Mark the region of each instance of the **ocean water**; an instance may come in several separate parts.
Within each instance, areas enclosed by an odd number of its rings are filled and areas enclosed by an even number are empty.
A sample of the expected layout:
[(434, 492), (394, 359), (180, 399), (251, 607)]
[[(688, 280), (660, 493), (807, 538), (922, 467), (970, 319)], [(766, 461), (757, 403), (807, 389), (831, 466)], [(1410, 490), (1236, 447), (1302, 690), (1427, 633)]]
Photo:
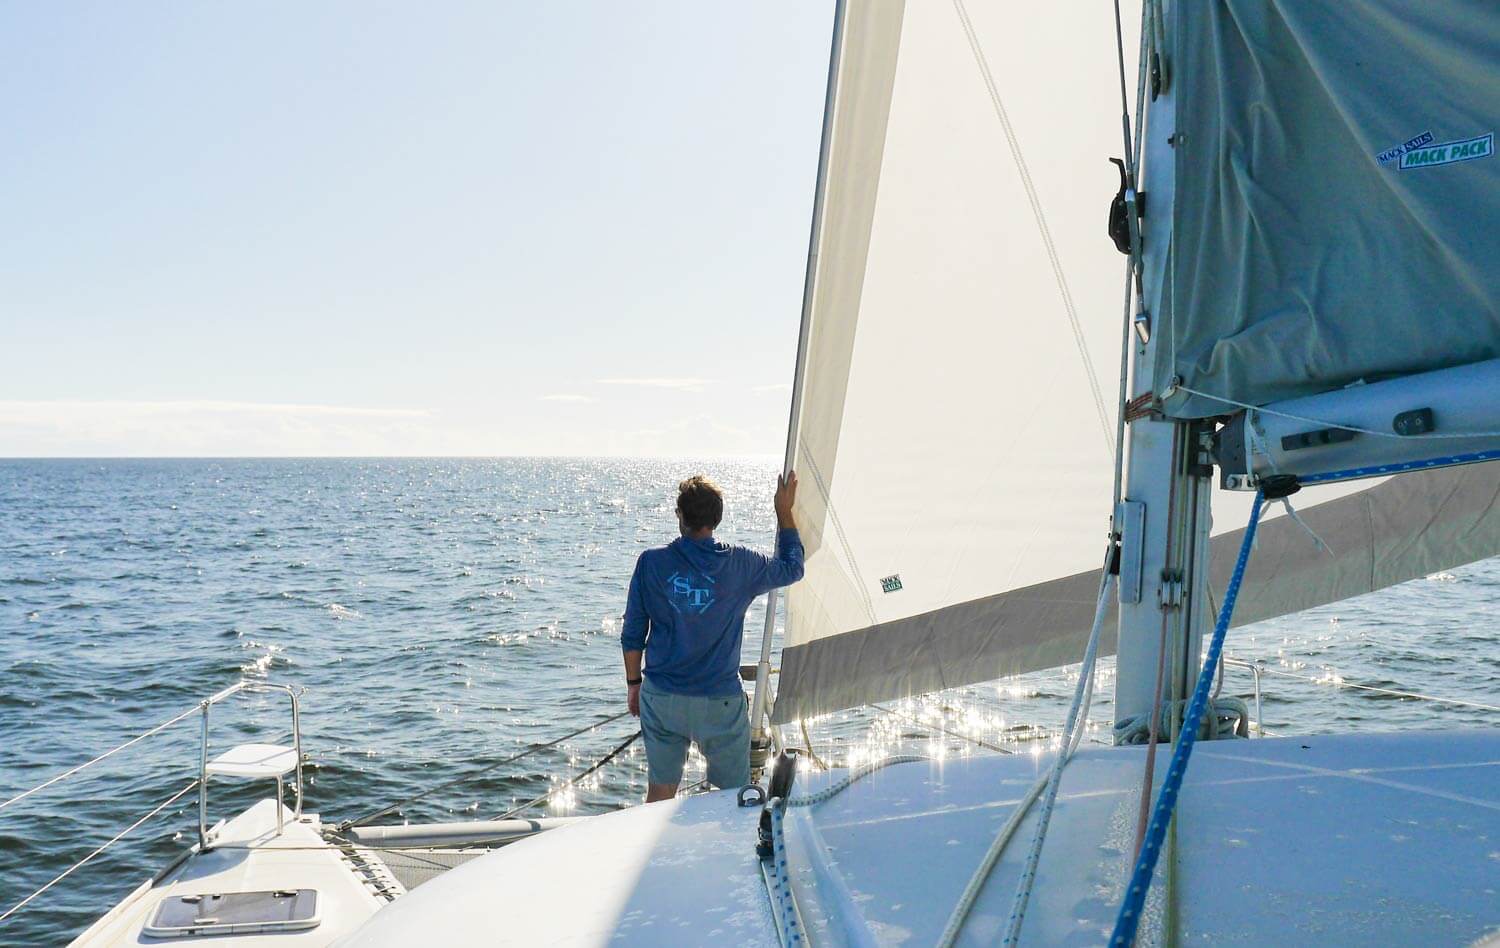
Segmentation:
[[(721, 538), (768, 547), (774, 465), (767, 461), (570, 459), (132, 460), (0, 461), (0, 801), (108, 749), (243, 679), (301, 686), (309, 809), (330, 821), (355, 817), (624, 709), (617, 635), (625, 585), (637, 552), (673, 535), (674, 483), (688, 473), (706, 471), (726, 488), (729, 502)], [(1357, 684), (1500, 705), (1500, 560), (1490, 560), (1341, 604), (1233, 631), (1228, 653), (1266, 663), (1262, 724), (1268, 733), (1496, 726), (1500, 715), (1462, 705), (1413, 700), (1350, 687)], [(192, 717), (68, 780), (0, 811), (0, 913), (136, 820), (197, 776), (198, 721)], [(913, 748), (932, 755), (976, 752), (959, 734), (1022, 750), (1044, 747), (1061, 723), (1078, 670), (1064, 668), (814, 721), (805, 736), (823, 758), (841, 762)], [(54, 944), (68, 940), (181, 850), (194, 836), (195, 798), (190, 793), (0, 925), (0, 944)], [(626, 718), (402, 809), (396, 820), (485, 819), (554, 789), (633, 732)], [(644, 793), (644, 760), (637, 745), (589, 781), (555, 796), (536, 813), (591, 813), (629, 805)], [(214, 709), (214, 748), (248, 740), (284, 740), (290, 724), (284, 697), (255, 693)], [(232, 815), (265, 790), (221, 785), (212, 794), (210, 820)], [(1112, 666), (1105, 661), (1089, 725), (1092, 739), (1107, 739)], [(763, 617), (758, 606), (747, 623), (746, 661), (752, 661)], [(1231, 667), (1224, 692), (1249, 696), (1250, 676)]]

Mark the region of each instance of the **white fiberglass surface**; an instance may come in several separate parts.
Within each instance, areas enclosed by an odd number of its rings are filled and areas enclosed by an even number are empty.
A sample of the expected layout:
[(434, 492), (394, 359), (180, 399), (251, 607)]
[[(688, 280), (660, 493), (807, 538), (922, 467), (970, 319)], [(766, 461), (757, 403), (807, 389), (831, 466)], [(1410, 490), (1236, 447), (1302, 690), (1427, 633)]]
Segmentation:
[(365, 948), (426, 944), (452, 946), (637, 944), (642, 945), (775, 945), (776, 933), (755, 849), (758, 808), (737, 808), (734, 793), (725, 791), (641, 806), (575, 823), (506, 847), (446, 873), (386, 907), (341, 946)]
[[(1174, 918), (1178, 944), (1468, 944), (1500, 924), (1494, 867), (1500, 840), (1500, 731), (1223, 741), (1198, 745), (1179, 801), (1171, 905), (1158, 873), (1141, 944), (1161, 943), (1164, 918)], [(347, 945), (448, 944), (776, 944), (769, 904), (752, 847), (758, 810), (735, 808), (731, 794), (720, 793), (634, 809), (570, 825), (466, 864), (380, 911)], [(993, 835), (1051, 758), (1024, 753), (899, 764), (877, 771), (826, 802), (796, 812), (815, 823), (826, 858), (817, 872), (809, 859), (790, 867), (814, 931), (887, 945), (932, 945)], [(1101, 943), (1112, 925), (1129, 866), (1144, 752), (1142, 748), (1086, 748), (1067, 767), (1023, 929), (1027, 944), (1090, 945)], [(959, 943), (993, 945), (1010, 911), (1019, 869), (1035, 820), (1026, 819), (980, 896)], [(837, 772), (799, 778), (795, 794), (811, 793), (843, 775)]]
[[(151, 887), (142, 887), (75, 940), (77, 947), (206, 943), (234, 945), (238, 948), (261, 946), (320, 946), (329, 944), (373, 915), (382, 904), (335, 849), (324, 844), (313, 815), (297, 821), (289, 809), (283, 811), (284, 831), (277, 835), (275, 800), (262, 800), (222, 826), (215, 838), (218, 849), (191, 857)], [(143, 926), (154, 916), (162, 900), (184, 895), (282, 890), (316, 889), (319, 925), (299, 931), (163, 940), (142, 935)]]
[[(1500, 735), (1491, 731), (1216, 742), (1198, 745), (1178, 805), (1174, 905), (1179, 944), (1467, 944), (1500, 924), (1495, 865), (1500, 846)], [(1016, 755), (897, 765), (876, 773), (814, 811), (820, 835), (877, 943), (924, 946), (933, 943), (992, 837), (1051, 756)], [(1140, 747), (1081, 750), (1065, 773), (1023, 930), (1026, 944), (1099, 945), (1111, 929), (1129, 867), (1143, 759)], [(991, 876), (960, 939), (960, 944), (993, 944), (1002, 934), (1035, 818), (1026, 819)], [(1160, 871), (1148, 907), (1145, 944), (1157, 941), (1166, 909)], [(807, 791), (829, 778), (804, 781)]]

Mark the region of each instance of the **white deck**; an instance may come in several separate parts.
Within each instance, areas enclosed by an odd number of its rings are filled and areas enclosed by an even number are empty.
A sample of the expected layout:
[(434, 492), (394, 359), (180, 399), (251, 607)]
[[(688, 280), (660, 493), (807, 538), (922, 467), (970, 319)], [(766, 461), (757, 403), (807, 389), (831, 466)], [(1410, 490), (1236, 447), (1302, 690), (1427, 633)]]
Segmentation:
[[(1500, 731), (1230, 741), (1198, 744), (1180, 801), (1172, 905), (1179, 941), (1186, 944), (1369, 945), (1467, 945), (1500, 928)], [(731, 793), (716, 793), (637, 808), (575, 824), (479, 858), (388, 906), (342, 944), (352, 946), (542, 944), (775, 944), (768, 902), (753, 853), (757, 809), (737, 810)], [(869, 932), (881, 944), (931, 945), (986, 846), (1048, 757), (976, 757), (896, 766), (877, 772), (826, 803), (794, 812), (789, 833), (807, 841), (807, 819), (815, 823), (833, 874), (819, 879), (810, 859), (799, 862), (796, 884), (812, 934), (837, 944), (845, 933)], [(1026, 944), (1100, 944), (1111, 927), (1128, 866), (1143, 759), (1141, 748), (1099, 748), (1080, 752), (1066, 772), (1023, 933)], [(993, 944), (1009, 911), (1021, 860), (1035, 824), (1028, 818), (990, 879), (964, 932), (963, 944)], [(1141, 944), (1154, 942), (1166, 903), (1158, 880)], [(800, 780), (799, 794), (815, 789), (831, 777)]]
[(733, 792), (722, 791), (637, 807), (581, 821), (511, 845), (451, 871), (394, 902), (341, 946), (400, 948), (417, 945), (596, 945), (611, 942), (634, 945), (743, 945), (776, 944), (770, 905), (753, 846), (760, 808), (737, 808)]
[[(1360, 945), (1466, 945), (1500, 925), (1500, 732), (1273, 739), (1200, 743), (1195, 750), (1178, 806), (1174, 905), (1180, 942), (1201, 944)], [(882, 944), (932, 944), (988, 843), (1049, 758), (984, 757), (941, 765), (901, 765), (876, 774), (820, 807), (813, 818), (869, 926)], [(1023, 931), (1025, 944), (1092, 945), (1105, 941), (1120, 902), (1133, 840), (1144, 756), (1141, 747), (1082, 750), (1066, 770)], [(995, 869), (966, 927), (962, 944), (995, 944), (1003, 931), (1035, 820), (1027, 819)], [(1158, 869), (1147, 932), (1156, 932), (1164, 908), (1165, 858)]]
[[(284, 810), (285, 831), (276, 837), (276, 801), (265, 799), (218, 829), (213, 850), (187, 859), (154, 884), (148, 882), (72, 942), (74, 946), (173, 945), (220, 944), (237, 948), (322, 946), (358, 927), (385, 903), (360, 881), (337, 849), (326, 846), (317, 831), (315, 816), (297, 822), (290, 810)], [(150, 938), (141, 933), (163, 899), (177, 895), (310, 888), (318, 890), (321, 923), (311, 930), (270, 934), (218, 935), (181, 938)]]

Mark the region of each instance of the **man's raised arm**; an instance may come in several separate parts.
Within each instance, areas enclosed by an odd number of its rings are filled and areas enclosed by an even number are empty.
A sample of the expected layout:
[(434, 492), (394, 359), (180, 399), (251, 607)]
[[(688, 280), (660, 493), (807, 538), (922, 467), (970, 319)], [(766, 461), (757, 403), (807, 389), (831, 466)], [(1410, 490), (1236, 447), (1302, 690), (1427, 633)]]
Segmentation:
[(794, 471), (778, 478), (778, 485), (774, 497), (774, 504), (778, 526), (775, 555), (771, 558), (765, 558), (757, 584), (762, 592), (792, 584), (800, 580), (804, 573), (804, 551), (793, 513), (798, 480)]

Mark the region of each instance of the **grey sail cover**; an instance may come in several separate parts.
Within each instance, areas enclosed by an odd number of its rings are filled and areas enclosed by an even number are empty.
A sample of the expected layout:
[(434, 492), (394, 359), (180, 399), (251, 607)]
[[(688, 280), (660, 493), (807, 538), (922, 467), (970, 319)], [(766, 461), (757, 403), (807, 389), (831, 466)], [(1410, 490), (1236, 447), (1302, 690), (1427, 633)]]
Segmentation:
[[(1172, 80), (1177, 86), (1176, 190), (1169, 312), (1162, 314), (1171, 358), (1159, 360), (1154, 390), (1167, 394), (1175, 375), (1184, 387), (1256, 406), (1370, 381), (1500, 357), (1500, 162), (1493, 154), (1500, 129), (1500, 4), (1492, 0), (1208, 0), (1177, 4)], [(1225, 414), (1225, 403), (1179, 391), (1164, 403), (1176, 418)]]

